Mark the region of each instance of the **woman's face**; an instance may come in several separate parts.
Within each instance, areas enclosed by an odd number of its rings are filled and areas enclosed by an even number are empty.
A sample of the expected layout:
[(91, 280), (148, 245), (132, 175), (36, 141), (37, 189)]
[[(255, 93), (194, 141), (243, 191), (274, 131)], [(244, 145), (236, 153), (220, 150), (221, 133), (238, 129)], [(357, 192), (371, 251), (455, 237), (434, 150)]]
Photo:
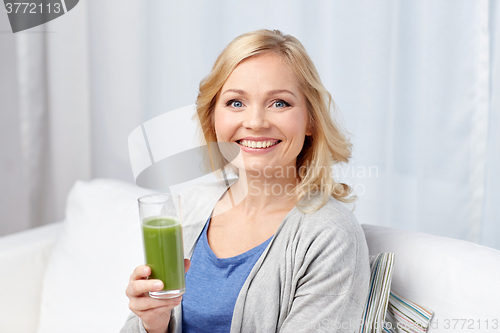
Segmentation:
[(270, 53), (252, 57), (239, 64), (230, 75), (222, 88), (215, 107), (214, 117), (216, 134), (218, 142), (230, 142), (238, 144), (240, 148), (240, 155), (231, 163), (240, 169), (244, 169), (248, 172), (258, 172), (267, 171), (267, 175), (274, 171), (291, 166), (295, 167), (297, 157), (301, 151), (306, 135), (311, 135), (305, 98), (294, 74), (278, 55)]

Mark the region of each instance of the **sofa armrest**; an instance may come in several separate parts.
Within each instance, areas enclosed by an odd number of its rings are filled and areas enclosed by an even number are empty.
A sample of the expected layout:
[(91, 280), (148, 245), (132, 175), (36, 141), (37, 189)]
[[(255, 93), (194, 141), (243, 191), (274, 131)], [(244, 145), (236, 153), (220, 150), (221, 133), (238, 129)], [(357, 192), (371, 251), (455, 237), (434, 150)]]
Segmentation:
[(42, 285), (44, 272), (52, 246), (62, 227), (62, 221), (10, 235), (0, 237), (0, 267), (2, 274), (0, 274), (0, 332), (24, 332), (28, 333), (36, 331), (39, 318)]

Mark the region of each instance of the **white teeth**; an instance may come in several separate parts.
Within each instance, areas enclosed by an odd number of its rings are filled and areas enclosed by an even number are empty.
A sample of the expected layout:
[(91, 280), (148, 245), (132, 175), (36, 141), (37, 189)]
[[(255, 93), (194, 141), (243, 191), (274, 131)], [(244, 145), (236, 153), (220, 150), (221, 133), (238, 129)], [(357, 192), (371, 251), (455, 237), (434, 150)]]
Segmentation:
[(278, 143), (280, 141), (257, 141), (244, 140), (240, 141), (240, 144), (246, 147), (255, 148), (267, 148), (274, 145)]

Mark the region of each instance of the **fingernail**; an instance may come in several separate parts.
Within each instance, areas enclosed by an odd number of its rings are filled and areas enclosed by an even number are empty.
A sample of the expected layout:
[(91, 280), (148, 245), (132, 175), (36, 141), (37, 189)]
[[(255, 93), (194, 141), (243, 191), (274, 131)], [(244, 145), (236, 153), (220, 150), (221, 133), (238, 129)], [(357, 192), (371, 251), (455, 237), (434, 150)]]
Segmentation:
[(145, 267), (143, 270), (143, 274), (146, 275), (148, 272), (148, 268)]
[(157, 290), (161, 290), (163, 286), (162, 287), (162, 282), (155, 282), (153, 285), (153, 287)]

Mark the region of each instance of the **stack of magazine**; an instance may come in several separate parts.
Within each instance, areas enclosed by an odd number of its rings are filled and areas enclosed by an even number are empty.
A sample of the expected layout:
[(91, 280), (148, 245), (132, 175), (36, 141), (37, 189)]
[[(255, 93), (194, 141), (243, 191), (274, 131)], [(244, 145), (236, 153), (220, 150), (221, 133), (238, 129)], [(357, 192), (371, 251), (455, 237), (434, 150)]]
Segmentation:
[(359, 333), (424, 333), (429, 326), (433, 313), (429, 310), (410, 301), (391, 291), (391, 284), (395, 257), (393, 253), (381, 253), (375, 256), (370, 256), (370, 266), (371, 270), (370, 289), (368, 300), (363, 315)]
[(369, 295), (366, 307), (363, 314), (363, 318), (359, 333), (379, 333), (383, 331), (385, 316), (389, 299), (393, 271), (394, 259), (394, 253), (381, 253), (375, 256), (370, 256), (370, 266), (371, 270), (370, 289)]
[(391, 291), (384, 326), (384, 331), (390, 333), (408, 332), (413, 333), (422, 333), (426, 332), (433, 314), (433, 312), (417, 304), (412, 302)]

